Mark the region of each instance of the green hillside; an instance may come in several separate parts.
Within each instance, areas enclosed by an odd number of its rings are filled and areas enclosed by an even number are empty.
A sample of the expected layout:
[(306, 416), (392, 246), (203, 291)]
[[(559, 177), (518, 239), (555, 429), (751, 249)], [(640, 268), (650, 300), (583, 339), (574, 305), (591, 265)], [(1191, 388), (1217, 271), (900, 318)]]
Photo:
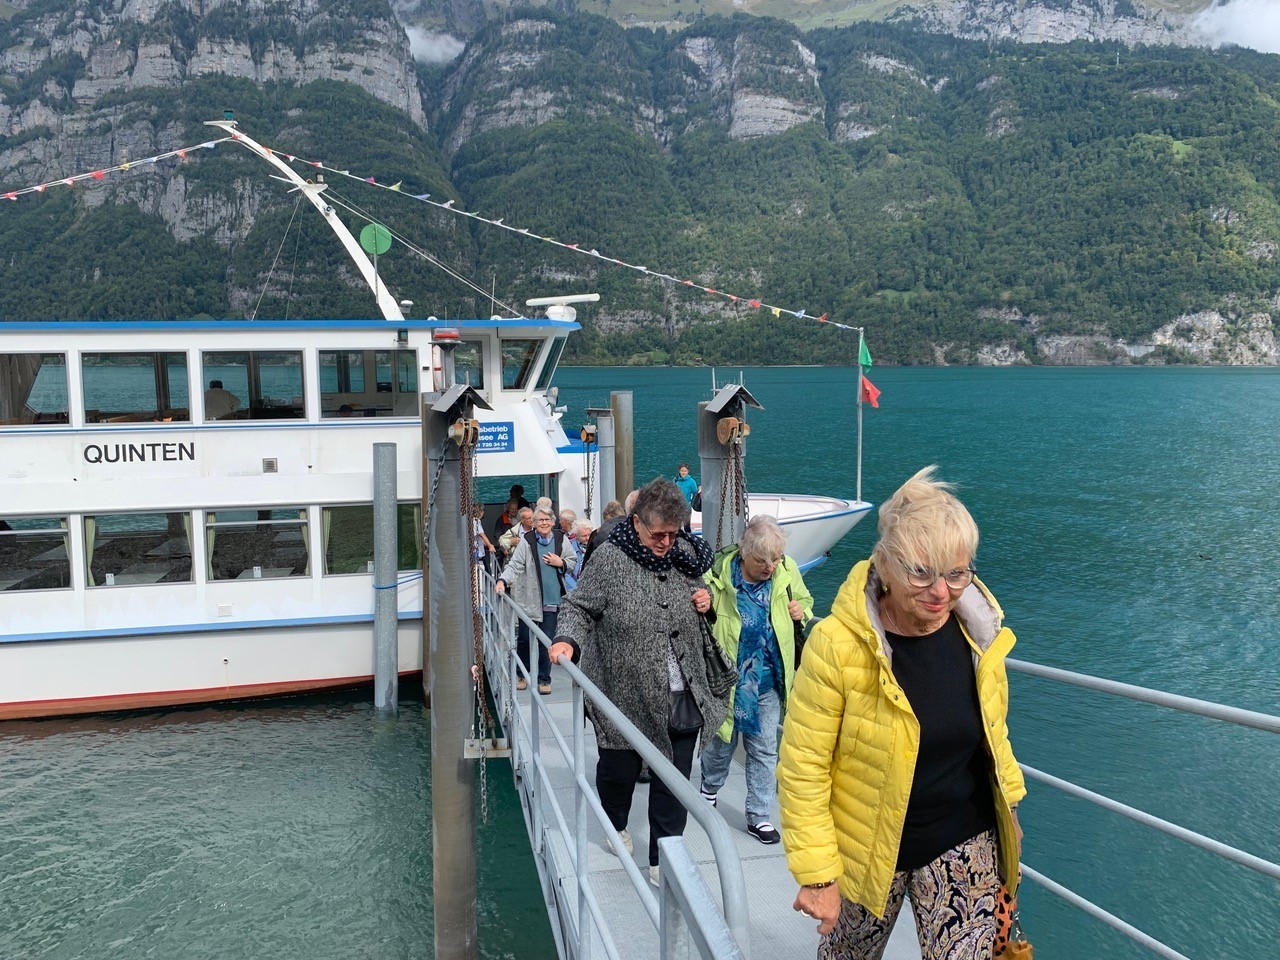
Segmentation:
[[(1135, 341), (1196, 311), (1220, 311), (1233, 323), (1259, 310), (1273, 316), (1280, 287), (1280, 58), (1238, 50), (1126, 49), (1117, 45), (991, 46), (871, 24), (805, 33), (777, 20), (708, 18), (677, 34), (625, 29), (601, 17), (524, 12), (555, 26), (531, 41), (493, 22), (481, 30), (465, 58), (421, 77), (430, 109), (430, 133), (346, 83), (266, 86), (209, 76), (172, 88), (107, 96), (93, 108), (116, 126), (149, 129), (168, 146), (209, 138), (200, 122), (232, 106), (249, 133), (274, 146), (457, 202), (456, 206), (725, 291), (868, 328), (879, 361), (907, 363), (970, 362), (985, 345), (1001, 344), (1037, 362), (1045, 336), (1090, 334)], [(0, 205), (0, 318), (368, 316), (373, 305), (326, 229), (248, 155), (227, 145), (199, 158), (109, 180), (106, 205), (64, 188)], [(346, 181), (330, 189), (508, 304), (541, 295), (599, 291), (570, 358), (596, 362), (652, 357), (680, 362), (849, 362), (852, 338), (809, 320), (754, 310)], [(734, 138), (729, 122), (742, 105), (735, 91), (704, 83), (685, 52), (690, 41), (737, 53), (736, 90), (787, 101), (817, 118), (773, 135)], [(393, 290), (436, 316), (488, 316), (494, 304), (399, 246), (378, 265)], [(241, 236), (179, 239), (158, 212), (179, 181), (189, 211), (219, 222), (243, 208)], [(549, 113), (541, 122), (502, 119), (520, 95)], [(6, 156), (41, 142), (39, 130), (0, 140)], [(9, 105), (42, 97), (38, 83), (7, 92)], [(495, 67), (518, 54), (532, 64), (522, 75)], [(800, 45), (815, 55), (810, 82)]]

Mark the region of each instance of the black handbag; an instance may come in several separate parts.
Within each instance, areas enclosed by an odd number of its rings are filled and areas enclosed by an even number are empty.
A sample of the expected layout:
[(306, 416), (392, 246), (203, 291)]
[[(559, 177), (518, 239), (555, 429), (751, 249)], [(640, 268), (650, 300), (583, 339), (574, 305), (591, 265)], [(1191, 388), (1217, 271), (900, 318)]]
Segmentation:
[(670, 703), (668, 727), (671, 731), (679, 733), (691, 733), (703, 727), (703, 717), (693, 694), (687, 688), (680, 691), (670, 691)]
[(730, 661), (711, 631), (710, 624), (705, 616), (699, 616), (699, 621), (703, 639), (703, 653), (706, 666), (708, 685), (711, 693), (718, 699), (724, 699), (736, 687), (738, 680), (738, 672), (735, 665)]
[[(798, 670), (800, 665), (802, 653), (807, 639), (805, 634), (803, 622), (793, 620), (794, 636), (794, 665), (793, 669)], [(793, 599), (792, 590), (789, 584), (786, 589), (787, 597), (789, 604)]]

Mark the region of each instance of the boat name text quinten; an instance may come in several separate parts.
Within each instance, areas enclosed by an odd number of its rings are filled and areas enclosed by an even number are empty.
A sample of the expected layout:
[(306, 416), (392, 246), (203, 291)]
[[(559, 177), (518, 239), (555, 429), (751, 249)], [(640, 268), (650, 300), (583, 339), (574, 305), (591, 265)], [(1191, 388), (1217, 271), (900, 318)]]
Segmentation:
[(146, 442), (140, 443), (89, 444), (83, 448), (83, 457), (86, 462), (93, 464), (139, 462), (169, 462), (195, 459), (195, 443), (167, 442)]

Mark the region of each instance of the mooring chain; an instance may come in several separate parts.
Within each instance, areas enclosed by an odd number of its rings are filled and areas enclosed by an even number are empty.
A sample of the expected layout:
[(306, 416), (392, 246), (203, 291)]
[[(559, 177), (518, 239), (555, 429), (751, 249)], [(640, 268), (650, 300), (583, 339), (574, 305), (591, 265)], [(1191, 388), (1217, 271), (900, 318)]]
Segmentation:
[(437, 467), (428, 492), (427, 506), (422, 518), (421, 544), (423, 565), (429, 564), (430, 524), (430, 514), (434, 506), (440, 480), (445, 460), (444, 456), (450, 439), (446, 436), (441, 442), (437, 458)]
[[(585, 505), (585, 519), (590, 520), (592, 516), (593, 494), (595, 470), (595, 464), (591, 455), (591, 443), (587, 442), (584, 455), (585, 465), (586, 500)], [(597, 446), (597, 454), (599, 449)]]
[(718, 552), (724, 545), (724, 527), (727, 514), (727, 499), (731, 459), (722, 465), (722, 478), (719, 503), (718, 519), (714, 551)]
[[(487, 742), (490, 730), (496, 728), (484, 691), (485, 677), (485, 666), (481, 609), (481, 584), (480, 565), (474, 562), (477, 551), (482, 543), (472, 516), (472, 480), (475, 475), (478, 433), (466, 427), (467, 421), (461, 421), (457, 432), (460, 460), (459, 509), (466, 525), (468, 549), (467, 563), (470, 571), (470, 586), (473, 639), (473, 662), (475, 666), (475, 698), (478, 703), (478, 709), (473, 708), (472, 736), (483, 745)], [(487, 781), (486, 755), (482, 745), (479, 765), (482, 822), (488, 824)]]
[(734, 442), (731, 453), (735, 468), (735, 504), (738, 514), (744, 518), (744, 525), (750, 521), (749, 498), (745, 470), (743, 443), (740, 439)]

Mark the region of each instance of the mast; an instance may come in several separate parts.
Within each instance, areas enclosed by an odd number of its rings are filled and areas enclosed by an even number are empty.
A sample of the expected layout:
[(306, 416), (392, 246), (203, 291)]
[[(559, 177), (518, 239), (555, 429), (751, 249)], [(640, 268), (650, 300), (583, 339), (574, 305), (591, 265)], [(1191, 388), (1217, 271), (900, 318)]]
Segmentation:
[(272, 151), (241, 132), (233, 118), (215, 121), (206, 121), (205, 125), (216, 127), (225, 131), (237, 142), (274, 166), (312, 203), (335, 233), (373, 293), (385, 320), (396, 322), (403, 321), (404, 317), (399, 304), (386, 288), (373, 265), (356, 239), (321, 195), (327, 188), (327, 184), (310, 182), (301, 177)]
[(856, 500), (862, 503), (863, 418), (863, 389), (862, 385), (863, 373), (861, 361), (864, 351), (865, 343), (864, 328), (859, 327), (859, 346), (857, 367), (858, 377), (855, 386), (857, 401), (857, 430), (856, 453)]

